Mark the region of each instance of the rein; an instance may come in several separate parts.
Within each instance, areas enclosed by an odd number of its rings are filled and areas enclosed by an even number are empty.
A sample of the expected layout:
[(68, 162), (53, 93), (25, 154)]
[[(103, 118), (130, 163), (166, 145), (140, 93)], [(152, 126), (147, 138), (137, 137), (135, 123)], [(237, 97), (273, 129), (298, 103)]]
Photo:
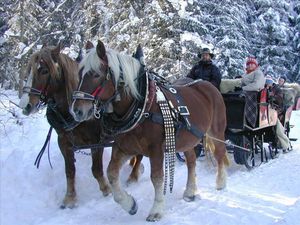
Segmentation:
[(53, 169), (50, 158), (50, 150), (49, 152), (50, 146), (50, 140), (53, 127), (51, 126), (50, 126), (45, 142), (42, 148), (37, 156), (35, 161), (34, 164), (37, 168), (38, 170), (40, 163), (41, 159), (48, 144), (48, 159), (51, 169)]

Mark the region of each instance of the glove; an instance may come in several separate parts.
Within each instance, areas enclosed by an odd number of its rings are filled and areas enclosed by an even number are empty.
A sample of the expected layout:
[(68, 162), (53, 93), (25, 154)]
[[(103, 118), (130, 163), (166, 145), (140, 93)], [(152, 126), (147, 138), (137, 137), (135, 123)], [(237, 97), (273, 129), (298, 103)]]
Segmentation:
[(242, 89), (242, 88), (237, 86), (234, 88), (234, 92), (241, 91)]

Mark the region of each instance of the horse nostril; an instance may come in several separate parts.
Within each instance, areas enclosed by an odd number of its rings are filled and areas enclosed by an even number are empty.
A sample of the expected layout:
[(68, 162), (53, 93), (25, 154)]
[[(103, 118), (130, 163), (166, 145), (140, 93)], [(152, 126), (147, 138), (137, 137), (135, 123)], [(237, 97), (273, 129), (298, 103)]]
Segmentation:
[(81, 117), (83, 114), (83, 112), (81, 110), (77, 109), (75, 109), (74, 112), (77, 117)]
[(29, 115), (30, 112), (32, 108), (32, 106), (29, 102), (23, 110), (23, 114), (25, 115)]

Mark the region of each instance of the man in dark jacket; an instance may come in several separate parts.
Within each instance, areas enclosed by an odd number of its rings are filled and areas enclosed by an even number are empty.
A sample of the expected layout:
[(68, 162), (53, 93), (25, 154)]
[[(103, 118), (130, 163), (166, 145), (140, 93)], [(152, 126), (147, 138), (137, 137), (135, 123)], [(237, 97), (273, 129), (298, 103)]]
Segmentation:
[(194, 79), (200, 79), (205, 80), (211, 82), (216, 88), (220, 89), (221, 78), (221, 74), (217, 66), (212, 63), (212, 60), (214, 56), (214, 54), (210, 52), (211, 51), (207, 48), (203, 48), (201, 52), (197, 55), (200, 59), (199, 63), (193, 67), (187, 76), (188, 77)]

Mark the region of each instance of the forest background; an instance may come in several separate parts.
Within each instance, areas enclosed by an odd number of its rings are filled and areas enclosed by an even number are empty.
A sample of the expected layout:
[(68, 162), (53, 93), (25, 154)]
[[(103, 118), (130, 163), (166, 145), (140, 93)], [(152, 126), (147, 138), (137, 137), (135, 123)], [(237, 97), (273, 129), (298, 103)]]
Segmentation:
[(96, 43), (99, 38), (109, 47), (128, 54), (132, 54), (140, 42), (144, 50), (147, 66), (171, 80), (186, 75), (193, 65), (198, 61), (197, 54), (203, 47), (210, 47), (216, 55), (214, 63), (218, 65), (222, 73), (223, 78), (232, 78), (244, 73), (244, 66), (247, 56), (252, 55), (257, 58), (264, 73), (275, 78), (283, 75), (287, 76), (289, 82), (300, 82), (300, 4), (299, 0), (167, 0), (35, 0), (1, 0), (0, 5), (0, 88), (22, 90), (26, 66), (29, 56), (44, 44), (55, 45), (62, 40), (64, 47), (64, 52), (76, 58), (88, 39)]

